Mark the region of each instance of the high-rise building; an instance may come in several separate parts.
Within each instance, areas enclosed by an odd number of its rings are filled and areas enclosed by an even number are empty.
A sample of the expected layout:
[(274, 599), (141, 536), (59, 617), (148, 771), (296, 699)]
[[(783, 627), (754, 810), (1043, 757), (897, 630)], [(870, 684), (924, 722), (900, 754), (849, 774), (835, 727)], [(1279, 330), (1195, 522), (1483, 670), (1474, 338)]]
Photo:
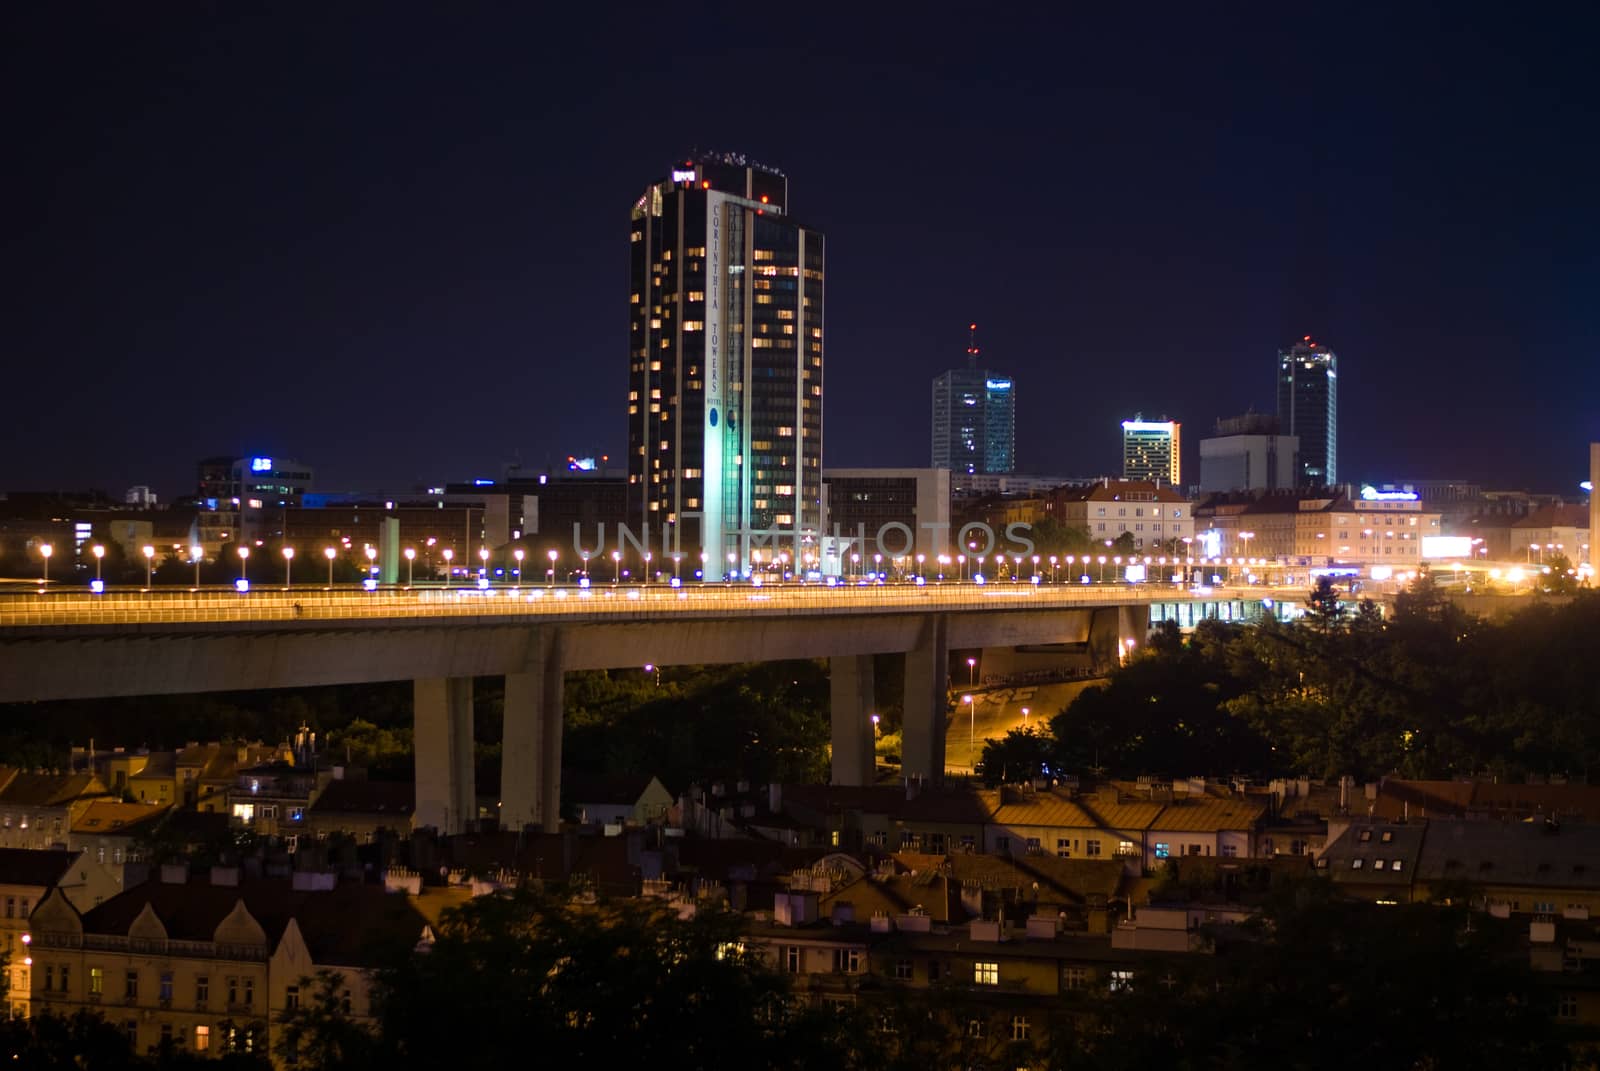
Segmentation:
[(976, 323), (970, 326), (966, 368), (950, 369), (934, 378), (932, 396), (932, 466), (963, 474), (1009, 474), (1015, 472), (1015, 404), (1014, 381), (1009, 376), (981, 367), (975, 339)]
[(1298, 437), (1300, 456), (1298, 482), (1302, 487), (1331, 486), (1337, 484), (1337, 362), (1335, 353), (1315, 343), (1308, 334), (1291, 348), (1279, 351), (1279, 370), (1277, 382), (1277, 407), (1282, 433)]
[(1175, 486), (1180, 483), (1180, 423), (1168, 420), (1147, 422), (1139, 414), (1132, 420), (1126, 420), (1121, 423), (1123, 438), (1123, 480), (1157, 481)]
[(632, 207), (628, 423), (628, 515), (636, 537), (647, 534), (657, 553), (677, 551), (691, 561), (703, 553), (710, 575), (749, 567), (751, 543), (792, 544), (796, 550), (815, 538), (821, 522), (824, 237), (789, 217), (787, 179), (782, 173), (733, 154), (702, 154), (672, 166), (668, 176), (650, 185)]
[(1214, 436), (1200, 440), (1200, 490), (1205, 493), (1239, 490), (1293, 490), (1299, 483), (1298, 438), (1281, 434), (1279, 420), (1266, 414), (1248, 413), (1242, 416), (1218, 420)]

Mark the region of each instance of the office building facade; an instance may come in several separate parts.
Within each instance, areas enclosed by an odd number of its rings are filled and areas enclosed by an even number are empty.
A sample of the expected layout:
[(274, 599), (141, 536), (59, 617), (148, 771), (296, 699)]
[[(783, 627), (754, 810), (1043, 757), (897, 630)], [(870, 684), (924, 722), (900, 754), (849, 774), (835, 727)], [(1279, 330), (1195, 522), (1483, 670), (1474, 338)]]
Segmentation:
[(303, 463), (282, 458), (256, 455), (241, 458), (215, 457), (204, 459), (198, 463), (196, 539), (207, 554), (214, 554), (224, 544), (283, 536), (285, 509), (300, 505), (313, 480), (313, 470)]
[(752, 539), (803, 547), (821, 526), (824, 237), (789, 217), (787, 178), (734, 154), (705, 154), (673, 166), (668, 177), (650, 185), (631, 209), (628, 510), (630, 527), (661, 553), (682, 553), (688, 561), (705, 554), (709, 573), (748, 569)]
[(1306, 487), (1333, 486), (1338, 482), (1337, 453), (1337, 359), (1333, 352), (1314, 342), (1309, 335), (1292, 347), (1279, 351), (1277, 389), (1278, 417), (1282, 432), (1298, 438), (1300, 455), (1298, 485)]
[(845, 559), (834, 564), (838, 572), (846, 572), (847, 554), (921, 554), (934, 561), (940, 553), (952, 553), (951, 472), (941, 468), (924, 469), (829, 469), (823, 474), (827, 542), (836, 539)]
[(1200, 491), (1206, 493), (1246, 490), (1276, 491), (1293, 489), (1299, 483), (1299, 439), (1295, 436), (1282, 434), (1278, 420), (1270, 415), (1250, 413), (1242, 416), (1218, 421), (1214, 436), (1200, 440)]
[(1180, 484), (1181, 466), (1180, 423), (1168, 420), (1156, 421), (1144, 421), (1142, 415), (1121, 423), (1123, 442), (1123, 480), (1155, 481), (1174, 486)]
[(1005, 475), (1016, 472), (1015, 439), (1015, 385), (1012, 377), (979, 366), (979, 351), (975, 342), (976, 325), (972, 325), (965, 368), (947, 370), (934, 379), (932, 389), (932, 466), (961, 474)]

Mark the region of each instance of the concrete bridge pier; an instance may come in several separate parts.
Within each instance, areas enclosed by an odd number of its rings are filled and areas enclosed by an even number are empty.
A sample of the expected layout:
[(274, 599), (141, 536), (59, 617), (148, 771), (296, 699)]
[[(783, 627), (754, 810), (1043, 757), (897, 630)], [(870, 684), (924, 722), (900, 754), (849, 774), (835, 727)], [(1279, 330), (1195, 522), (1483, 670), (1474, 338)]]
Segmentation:
[(945, 732), (948, 713), (949, 679), (948, 621), (943, 614), (930, 614), (923, 617), (916, 645), (906, 654), (902, 764), (903, 776), (930, 784), (942, 783), (945, 764)]
[(1099, 669), (1111, 668), (1119, 664), (1130, 640), (1135, 646), (1142, 646), (1148, 638), (1150, 615), (1149, 606), (1141, 604), (1094, 608), (1091, 612), (1088, 647), (1092, 667)]
[(862, 786), (871, 784), (875, 770), (875, 734), (871, 716), (875, 704), (873, 655), (845, 655), (829, 659), (832, 751), (831, 783), (837, 785)]
[(500, 827), (519, 831), (530, 826), (549, 832), (560, 832), (560, 780), (564, 703), (564, 667), (559, 634), (541, 634), (535, 654), (527, 671), (507, 675), (505, 680)]
[(444, 833), (461, 833), (477, 815), (474, 765), (473, 682), (471, 677), (417, 679), (414, 683), (414, 733), (416, 797), (415, 820), (417, 827), (431, 826)]

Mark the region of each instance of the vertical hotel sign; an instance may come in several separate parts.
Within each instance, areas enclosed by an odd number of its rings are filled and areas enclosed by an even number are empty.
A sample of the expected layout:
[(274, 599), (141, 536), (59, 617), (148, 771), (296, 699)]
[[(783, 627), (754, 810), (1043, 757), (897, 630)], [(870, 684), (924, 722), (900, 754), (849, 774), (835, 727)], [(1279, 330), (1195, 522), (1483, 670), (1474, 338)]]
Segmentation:
[(724, 287), (723, 210), (727, 195), (717, 192), (706, 192), (707, 227), (705, 265), (706, 280), (704, 448), (702, 470), (703, 478), (701, 550), (714, 558), (709, 568), (716, 568), (723, 555), (723, 439), (726, 423), (724, 405), (723, 305), (726, 297)]

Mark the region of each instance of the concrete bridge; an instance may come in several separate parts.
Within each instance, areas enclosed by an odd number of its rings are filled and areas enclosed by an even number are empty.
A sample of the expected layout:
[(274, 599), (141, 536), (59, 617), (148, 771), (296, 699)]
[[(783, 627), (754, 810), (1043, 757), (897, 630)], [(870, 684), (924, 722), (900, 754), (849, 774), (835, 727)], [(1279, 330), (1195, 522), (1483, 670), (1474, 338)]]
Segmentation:
[(505, 677), (501, 822), (509, 828), (558, 827), (564, 673), (571, 670), (825, 658), (830, 662), (834, 782), (865, 785), (873, 777), (873, 655), (900, 654), (906, 658), (904, 773), (933, 782), (942, 777), (951, 649), (1083, 643), (1101, 659), (1112, 659), (1126, 642), (1142, 643), (1153, 620), (1251, 616), (1275, 609), (1261, 588), (1196, 592), (1160, 585), (951, 584), (865, 586), (771, 585), (623, 586), (352, 590), (154, 591), (31, 594), (0, 598), (0, 702), (281, 688), (395, 680), (414, 680), (418, 823), (456, 832), (476, 814), (473, 766), (472, 683), (475, 676)]

